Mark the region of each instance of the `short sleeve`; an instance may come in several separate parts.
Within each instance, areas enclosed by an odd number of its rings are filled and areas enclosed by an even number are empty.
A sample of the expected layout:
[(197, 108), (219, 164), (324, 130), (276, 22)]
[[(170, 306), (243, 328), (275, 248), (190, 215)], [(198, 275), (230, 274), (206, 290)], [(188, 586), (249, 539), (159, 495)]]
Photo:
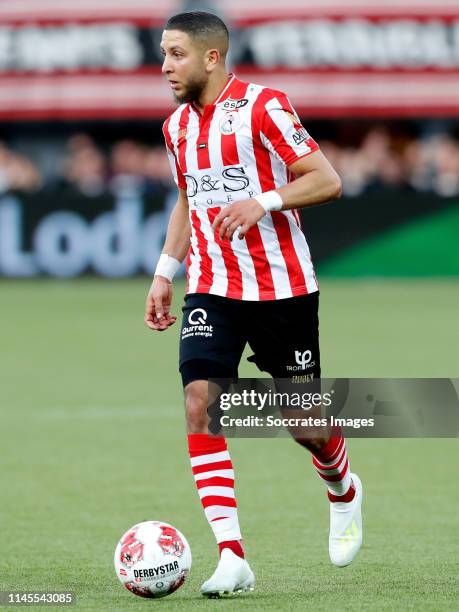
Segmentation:
[(185, 177), (182, 172), (177, 161), (174, 150), (171, 136), (168, 128), (169, 124), (169, 119), (163, 124), (163, 134), (165, 139), (166, 147), (167, 154), (172, 174), (175, 182), (178, 187), (185, 190), (187, 186)]
[(261, 111), (262, 115), (260, 119), (260, 137), (264, 145), (275, 153), (288, 167), (301, 158), (318, 150), (318, 145), (303, 126), (298, 116), (287, 97), (279, 92), (275, 92), (267, 99)]

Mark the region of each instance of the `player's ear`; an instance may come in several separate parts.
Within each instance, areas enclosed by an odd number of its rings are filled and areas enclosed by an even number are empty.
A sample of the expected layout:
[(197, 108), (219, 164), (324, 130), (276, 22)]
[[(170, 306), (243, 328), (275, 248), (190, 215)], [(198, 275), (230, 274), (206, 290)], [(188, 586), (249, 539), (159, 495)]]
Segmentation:
[(205, 61), (206, 70), (211, 73), (219, 63), (221, 58), (221, 56), (220, 52), (216, 49), (211, 49), (206, 52)]

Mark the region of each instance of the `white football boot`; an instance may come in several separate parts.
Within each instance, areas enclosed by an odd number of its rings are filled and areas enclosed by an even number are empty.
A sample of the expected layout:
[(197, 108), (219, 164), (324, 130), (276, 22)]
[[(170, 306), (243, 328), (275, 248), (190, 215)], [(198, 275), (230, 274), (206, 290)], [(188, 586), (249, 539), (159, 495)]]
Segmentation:
[(361, 546), (363, 534), (362, 529), (362, 517), (361, 510), (363, 494), (361, 481), (356, 474), (351, 474), (352, 481), (355, 487), (356, 492), (353, 500), (347, 503), (343, 502), (338, 502), (330, 503), (330, 522), (329, 545), (329, 554), (332, 563), (339, 567), (344, 567), (350, 564), (355, 557)]
[(213, 574), (201, 587), (201, 592), (203, 596), (217, 598), (226, 595), (231, 595), (242, 592), (249, 591), (253, 591), (255, 586), (255, 577), (247, 561), (234, 554), (232, 550), (228, 548), (224, 548), (221, 553), (220, 559), (217, 568)]

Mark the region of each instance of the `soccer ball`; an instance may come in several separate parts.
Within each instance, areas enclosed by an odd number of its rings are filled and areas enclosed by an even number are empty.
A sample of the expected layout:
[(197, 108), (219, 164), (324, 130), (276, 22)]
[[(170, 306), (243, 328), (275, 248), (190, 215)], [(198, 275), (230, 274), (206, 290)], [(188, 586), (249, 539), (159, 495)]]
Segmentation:
[(146, 521), (132, 526), (123, 536), (115, 549), (114, 562), (116, 574), (122, 584), (130, 591), (136, 595), (147, 598), (156, 598), (163, 597), (176, 591), (184, 582), (191, 567), (192, 559), (191, 552), (188, 542), (181, 532), (169, 524), (158, 521)]

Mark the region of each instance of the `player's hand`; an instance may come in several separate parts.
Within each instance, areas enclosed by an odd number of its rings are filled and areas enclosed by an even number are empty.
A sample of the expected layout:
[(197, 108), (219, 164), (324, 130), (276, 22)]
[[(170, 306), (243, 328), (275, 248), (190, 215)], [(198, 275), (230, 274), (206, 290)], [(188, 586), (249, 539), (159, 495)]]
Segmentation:
[(258, 201), (253, 199), (237, 202), (224, 208), (220, 212), (216, 217), (213, 223), (212, 227), (214, 231), (218, 229), (221, 240), (227, 239), (232, 240), (234, 234), (238, 229), (238, 235), (239, 239), (243, 239), (250, 228), (257, 224), (259, 220), (263, 218), (266, 214), (264, 209)]
[(160, 276), (155, 276), (147, 296), (146, 302), (144, 322), (151, 329), (157, 331), (163, 331), (167, 329), (176, 322), (177, 317), (171, 314), (170, 310), (172, 302), (172, 283), (164, 277)]

